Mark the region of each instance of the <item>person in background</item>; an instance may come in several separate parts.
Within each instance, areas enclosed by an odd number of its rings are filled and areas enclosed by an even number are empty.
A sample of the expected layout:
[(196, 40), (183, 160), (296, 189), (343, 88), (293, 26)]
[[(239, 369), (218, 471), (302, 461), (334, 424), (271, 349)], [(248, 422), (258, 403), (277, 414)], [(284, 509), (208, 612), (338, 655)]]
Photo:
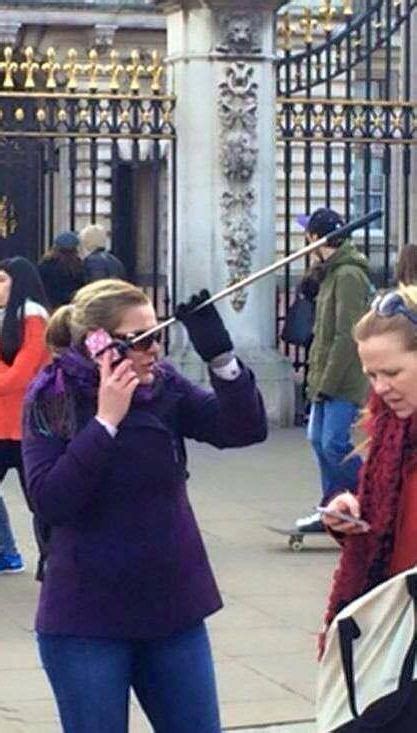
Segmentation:
[(53, 310), (59, 306), (68, 303), (74, 294), (85, 282), (83, 263), (79, 254), (79, 236), (75, 232), (67, 231), (59, 234), (54, 241), (54, 245), (42, 258), (38, 266), (39, 270), (50, 305)]
[(396, 268), (396, 280), (398, 284), (406, 286), (408, 285), (417, 284), (417, 245), (411, 244), (406, 244), (401, 250)]
[(324, 648), (325, 632), (335, 615), (353, 600), (394, 575), (417, 565), (417, 289), (416, 285), (408, 285), (376, 297), (370, 311), (355, 325), (354, 334), (364, 371), (370, 381), (371, 392), (363, 420), (368, 437), (366, 448), (367, 456), (357, 495), (344, 491), (335, 496), (328, 505), (328, 510), (339, 511), (366, 522), (365, 531), (354, 523), (325, 515), (323, 522), (342, 541), (342, 552), (338, 568), (335, 572), (325, 618), (325, 628), (321, 642), (321, 653)]
[[(21, 453), (21, 425), (24, 396), (27, 386), (35, 375), (47, 362), (49, 357), (45, 341), (45, 334), (48, 318), (47, 301), (43, 286), (35, 266), (24, 257), (14, 257), (0, 261), (0, 471), (1, 482), (10, 468), (17, 469), (23, 490), (25, 486)], [(4, 499), (0, 495), (0, 573), (15, 573), (24, 570), (23, 560), (16, 545)]]
[(128, 733), (129, 694), (132, 689), (156, 733), (221, 733), (212, 658), (204, 619), (221, 608), (222, 603), (186, 490), (187, 472), (184, 439), (189, 438), (221, 448), (243, 447), (265, 440), (267, 430), (264, 406), (251, 371), (234, 357), (232, 340), (213, 304), (194, 312), (209, 295), (204, 291), (176, 309), (176, 317), (185, 325), (194, 348), (209, 367), (213, 391), (204, 390), (188, 381), (167, 362), (159, 360), (159, 334), (152, 335), (132, 346), (129, 339), (157, 326), (155, 310), (142, 290), (122, 280), (107, 279), (88, 284), (78, 291), (71, 304), (53, 313), (46, 339), (57, 357), (33, 382), (27, 396), (23, 451), (29, 498), (37, 514), (52, 528), (36, 623), (41, 658), (55, 695), (65, 733)]
[[(351, 456), (353, 448), (350, 431), (368, 391), (368, 382), (362, 371), (355, 343), (352, 336), (352, 328), (366, 310), (372, 287), (368, 274), (368, 262), (349, 240), (335, 239), (316, 251), (316, 256), (321, 262), (313, 339), (309, 354), (308, 394), (311, 404), (307, 433), (317, 459), (320, 471), (322, 495), (320, 501), (326, 503), (333, 494), (342, 488), (355, 490), (361, 465), (359, 455)], [(306, 224), (307, 239), (311, 243), (345, 225), (339, 213), (323, 207), (313, 213)], [(314, 513), (296, 520), (296, 527), (302, 531), (323, 531), (320, 514)]]
[(105, 278), (115, 278), (126, 279), (126, 272), (123, 264), (115, 255), (106, 250), (106, 233), (103, 227), (97, 224), (90, 224), (80, 231), (80, 238), (82, 249), (86, 255), (83, 262), (86, 283)]

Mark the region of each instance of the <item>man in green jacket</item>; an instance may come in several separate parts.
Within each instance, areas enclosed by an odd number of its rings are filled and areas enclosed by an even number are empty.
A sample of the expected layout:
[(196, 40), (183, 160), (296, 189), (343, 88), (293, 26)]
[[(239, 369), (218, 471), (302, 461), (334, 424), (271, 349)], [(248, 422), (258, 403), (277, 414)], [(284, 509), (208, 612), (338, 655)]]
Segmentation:
[[(311, 403), (308, 434), (320, 468), (322, 491), (322, 501), (326, 502), (333, 493), (344, 489), (356, 490), (361, 460), (358, 455), (350, 456), (352, 451), (351, 428), (366, 397), (368, 385), (362, 369), (352, 334), (353, 326), (367, 310), (372, 287), (369, 277), (367, 260), (349, 240), (333, 240), (331, 244), (321, 247), (316, 253), (322, 264), (319, 290), (316, 305), (316, 315), (313, 340), (309, 356), (308, 393)], [(306, 223), (307, 238), (311, 243), (345, 224), (337, 212), (323, 208), (315, 211)], [(315, 513), (297, 520), (297, 527), (306, 531), (320, 531), (322, 527), (319, 514)]]

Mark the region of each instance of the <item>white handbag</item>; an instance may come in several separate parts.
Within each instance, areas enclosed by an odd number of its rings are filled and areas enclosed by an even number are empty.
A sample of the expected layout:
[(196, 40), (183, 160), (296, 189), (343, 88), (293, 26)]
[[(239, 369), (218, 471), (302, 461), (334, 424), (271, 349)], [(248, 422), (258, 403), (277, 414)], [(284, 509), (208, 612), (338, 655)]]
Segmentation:
[(319, 666), (317, 700), (317, 733), (346, 733), (355, 731), (398, 731), (402, 733), (417, 732), (417, 683), (413, 684), (417, 677), (416, 653), (417, 649), (417, 566), (395, 576), (349, 604), (334, 618), (327, 633), (326, 649)]

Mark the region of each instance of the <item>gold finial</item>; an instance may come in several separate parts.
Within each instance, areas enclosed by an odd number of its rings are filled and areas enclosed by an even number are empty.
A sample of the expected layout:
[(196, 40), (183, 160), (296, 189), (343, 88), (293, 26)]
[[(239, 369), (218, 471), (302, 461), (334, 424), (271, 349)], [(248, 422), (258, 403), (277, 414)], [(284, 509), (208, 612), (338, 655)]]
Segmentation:
[(53, 47), (49, 47), (46, 54), (48, 60), (42, 64), (41, 69), (47, 74), (46, 87), (47, 89), (51, 90), (55, 89), (57, 85), (55, 78), (55, 74), (60, 70), (61, 66), (56, 60), (56, 55), (55, 51)]
[(151, 63), (146, 67), (146, 71), (151, 75), (152, 81), (151, 85), (151, 89), (154, 94), (158, 94), (160, 92), (161, 84), (160, 82), (163, 71), (163, 66), (160, 55), (158, 50), (153, 50), (151, 53)]
[(283, 22), (280, 26), (279, 31), (282, 36), (283, 36), (284, 40), (284, 47), (287, 51), (291, 49), (292, 45), (292, 36), (295, 30), (294, 26), (290, 20), (290, 15), (287, 11), (283, 16)]
[(117, 93), (120, 87), (119, 78), (120, 74), (124, 71), (124, 66), (118, 62), (118, 57), (119, 55), (117, 51), (113, 49), (110, 53), (111, 64), (105, 66), (105, 71), (110, 74), (110, 78), (109, 87), (111, 92)]
[(140, 58), (139, 54), (137, 50), (133, 50), (131, 53), (131, 63), (127, 65), (126, 70), (131, 79), (129, 88), (131, 92), (138, 92), (140, 89), (140, 74), (146, 70), (144, 65), (140, 63)]
[(66, 87), (68, 91), (75, 91), (78, 86), (78, 81), (77, 76), (82, 70), (82, 65), (77, 62), (78, 55), (76, 50), (72, 48), (73, 49), (69, 49), (67, 56), (69, 61), (63, 65), (63, 69), (68, 75), (67, 87)]
[(24, 84), (24, 89), (35, 89), (34, 72), (39, 69), (39, 64), (33, 61), (33, 50), (31, 46), (28, 46), (24, 52), (26, 59), (27, 60), (20, 65), (21, 70), (25, 72), (26, 76)]
[(352, 16), (353, 14), (352, 0), (343, 0), (343, 12), (345, 16)]
[(13, 74), (18, 68), (18, 64), (12, 60), (13, 52), (12, 47), (8, 46), (4, 48), (4, 62), (0, 62), (0, 71), (4, 72), (3, 89), (14, 89)]
[(312, 33), (317, 25), (317, 20), (312, 17), (312, 11), (308, 8), (304, 8), (304, 17), (300, 21), (300, 26), (304, 33), (304, 40), (306, 44), (311, 44), (313, 41), (313, 37)]
[(332, 4), (332, 0), (323, 0), (323, 3), (319, 10), (319, 14), (323, 19), (323, 27), (326, 32), (331, 32), (333, 28), (333, 16), (335, 15), (336, 11)]
[(98, 85), (97, 76), (104, 71), (104, 66), (98, 63), (98, 54), (95, 49), (91, 49), (88, 55), (89, 63), (83, 66), (83, 72), (89, 75), (89, 79), (88, 86), (90, 91), (94, 92), (98, 90)]

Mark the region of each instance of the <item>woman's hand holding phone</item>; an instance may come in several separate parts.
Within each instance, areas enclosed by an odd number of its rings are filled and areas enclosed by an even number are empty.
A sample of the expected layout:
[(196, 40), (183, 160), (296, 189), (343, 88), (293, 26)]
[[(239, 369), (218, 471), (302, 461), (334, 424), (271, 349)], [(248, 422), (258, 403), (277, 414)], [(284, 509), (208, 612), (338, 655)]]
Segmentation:
[(369, 531), (370, 525), (364, 520), (360, 519), (360, 506), (357, 497), (350, 492), (346, 492), (337, 496), (325, 507), (316, 507), (321, 515), (323, 523), (332, 531), (347, 534), (361, 534)]
[(100, 384), (98, 394), (98, 403), (97, 416), (116, 428), (126, 415), (129, 409), (133, 393), (140, 381), (136, 373), (132, 367), (132, 361), (126, 358), (116, 366), (112, 368), (112, 356), (109, 349), (102, 356), (100, 362)]

